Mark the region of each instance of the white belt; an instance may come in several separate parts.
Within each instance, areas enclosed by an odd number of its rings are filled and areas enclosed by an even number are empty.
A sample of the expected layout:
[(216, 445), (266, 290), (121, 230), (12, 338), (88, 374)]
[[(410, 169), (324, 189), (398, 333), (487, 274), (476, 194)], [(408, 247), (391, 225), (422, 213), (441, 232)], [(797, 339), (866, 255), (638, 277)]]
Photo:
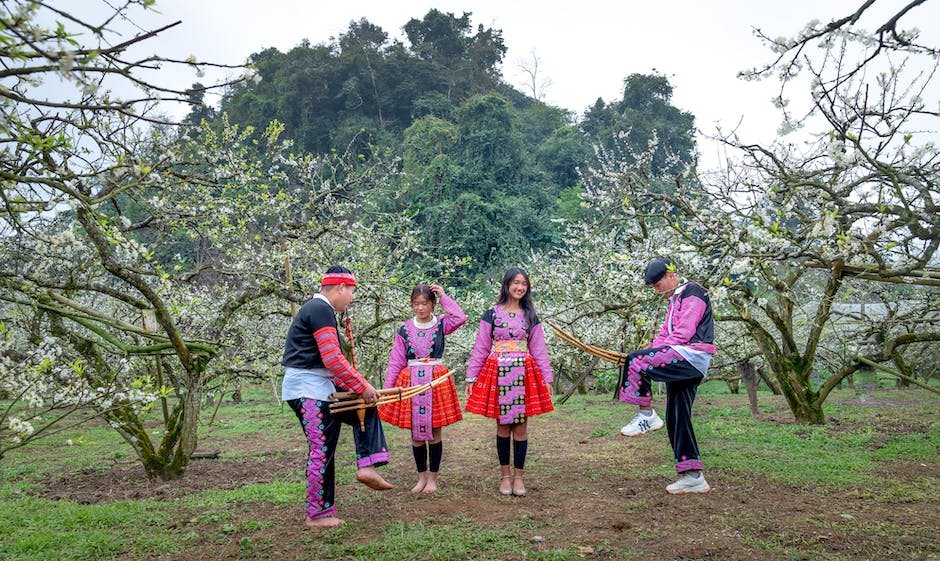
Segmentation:
[(444, 364), (441, 359), (427, 358), (425, 359), (410, 359), (407, 364), (409, 367), (422, 366), (431, 366)]
[(304, 375), (315, 376), (325, 378), (332, 378), (332, 374), (327, 368), (307, 368), (285, 367), (285, 375), (297, 376)]

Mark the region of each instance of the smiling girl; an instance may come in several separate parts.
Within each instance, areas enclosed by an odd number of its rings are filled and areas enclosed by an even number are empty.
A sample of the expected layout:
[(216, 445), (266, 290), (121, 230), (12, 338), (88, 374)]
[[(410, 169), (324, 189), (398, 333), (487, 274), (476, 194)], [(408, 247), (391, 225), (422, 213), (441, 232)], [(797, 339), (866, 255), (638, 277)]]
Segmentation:
[[(448, 371), (441, 361), (444, 349), (444, 338), (464, 324), (468, 318), (457, 302), (447, 296), (440, 285), (417, 284), (411, 293), (411, 305), (414, 317), (404, 322), (397, 332), (390, 355), (384, 388), (406, 387), (427, 384)], [(442, 427), (461, 420), (462, 416), (456, 389), (451, 377), (436, 387), (407, 401), (383, 405), (378, 409), (381, 420), (412, 431), (412, 448), (419, 480), (411, 492), (429, 494), (436, 491), (439, 471), (443, 452)], [(433, 314), (438, 299), (444, 312), (439, 318)]]
[[(466, 411), (497, 419), (497, 453), (501, 469), (500, 494), (522, 496), (526, 494), (523, 477), (528, 442), (527, 417), (552, 411), (552, 373), (542, 328), (534, 307), (528, 275), (522, 268), (511, 268), (504, 274), (499, 298), (495, 306), (484, 313), (480, 323), (466, 373), (468, 401)], [(510, 467), (510, 439), (512, 443), (514, 473)]]

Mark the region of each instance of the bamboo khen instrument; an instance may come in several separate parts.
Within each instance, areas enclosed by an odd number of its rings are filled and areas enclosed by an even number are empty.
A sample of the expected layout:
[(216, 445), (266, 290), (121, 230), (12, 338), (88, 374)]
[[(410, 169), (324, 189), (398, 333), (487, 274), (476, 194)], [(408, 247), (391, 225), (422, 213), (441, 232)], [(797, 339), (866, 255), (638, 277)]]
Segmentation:
[[(347, 313), (345, 320), (345, 333), (348, 341), (349, 347), (350, 361), (354, 369), (358, 372), (359, 368), (355, 349), (354, 336), (352, 328), (351, 319)], [(357, 414), (358, 419), (361, 431), (365, 431), (365, 414), (364, 410), (359, 410)]]
[(619, 366), (623, 366), (626, 362), (627, 358), (626, 354), (586, 344), (562, 329), (551, 321), (545, 320), (548, 325), (554, 329), (559, 338), (573, 346), (591, 355)]
[(450, 369), (432, 381), (426, 384), (404, 388), (393, 388), (377, 390), (379, 397), (378, 401), (372, 404), (367, 404), (356, 394), (352, 392), (335, 392), (329, 396), (337, 401), (330, 403), (330, 413), (339, 413), (349, 411), (358, 411), (386, 404), (410, 399), (435, 387), (453, 375)]

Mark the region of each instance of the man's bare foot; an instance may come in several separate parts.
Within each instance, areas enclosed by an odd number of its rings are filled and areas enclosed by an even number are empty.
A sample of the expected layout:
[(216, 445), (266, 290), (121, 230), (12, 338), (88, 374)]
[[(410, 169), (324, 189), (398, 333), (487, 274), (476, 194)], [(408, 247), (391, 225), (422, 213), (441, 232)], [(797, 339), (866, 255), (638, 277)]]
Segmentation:
[(386, 481), (372, 466), (368, 466), (359, 469), (356, 475), (356, 479), (368, 487), (375, 490), (388, 490), (393, 488), (394, 486)]
[(334, 528), (339, 526), (345, 522), (341, 518), (330, 516), (332, 517), (324, 517), (315, 519), (307, 517), (304, 524), (309, 527), (322, 528)]
[(428, 480), (427, 476), (427, 472), (419, 472), (419, 478), (417, 484), (411, 489), (411, 493), (421, 493), (425, 488)]
[(425, 486), (422, 492), (425, 494), (432, 494), (436, 491), (437, 487), (437, 478), (438, 474), (435, 472), (430, 472)]

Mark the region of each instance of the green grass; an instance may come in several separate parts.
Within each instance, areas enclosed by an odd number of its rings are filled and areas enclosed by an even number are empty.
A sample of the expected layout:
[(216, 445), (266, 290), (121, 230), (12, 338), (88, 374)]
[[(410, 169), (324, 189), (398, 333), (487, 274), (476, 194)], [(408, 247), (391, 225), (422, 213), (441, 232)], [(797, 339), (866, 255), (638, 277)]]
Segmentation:
[[(839, 430), (830, 425), (816, 426), (761, 421), (754, 418), (746, 405), (734, 407), (709, 407), (700, 404), (712, 397), (731, 395), (725, 384), (712, 383), (701, 386), (695, 409), (695, 430), (706, 466), (744, 473), (756, 473), (797, 487), (816, 486), (843, 488), (872, 485), (878, 482), (872, 472), (878, 462), (899, 460), (920, 461), (935, 461), (940, 444), (940, 423), (933, 422), (926, 432), (885, 436), (879, 432), (877, 419), (896, 414), (897, 407), (889, 404), (892, 399), (909, 399), (910, 391), (879, 391), (879, 398), (890, 402), (882, 407), (863, 407), (828, 404), (825, 411), (830, 419), (853, 424), (849, 430)], [(588, 436), (593, 439), (617, 434), (620, 426), (628, 420), (634, 409), (604, 396), (573, 396), (562, 408), (565, 415), (577, 420), (595, 424)], [(758, 401), (763, 414), (784, 413), (788, 411), (781, 397), (761, 392)], [(921, 418), (935, 407), (936, 400), (927, 398), (903, 410), (907, 420)], [(653, 473), (671, 474), (671, 456), (667, 455)], [(835, 392), (834, 397), (852, 401), (857, 398), (849, 389)], [(665, 397), (655, 397), (654, 406), (662, 406)]]
[[(83, 470), (103, 470), (134, 459), (129, 447), (109, 428), (94, 424), (13, 452), (0, 463), (0, 559), (7, 561), (130, 559), (172, 556), (204, 541), (236, 548), (240, 559), (266, 559), (286, 547), (264, 535), (274, 522), (243, 514), (262, 505), (280, 508), (296, 506), (305, 489), (299, 478), (222, 490), (209, 490), (165, 501), (123, 501), (90, 505), (32, 497), (28, 493), (48, 479)], [(883, 389), (878, 392), (879, 405), (856, 406), (857, 396), (848, 390), (837, 391), (825, 411), (832, 422), (824, 426), (802, 426), (789, 421), (782, 399), (762, 392), (759, 398), (762, 413), (778, 415), (783, 423), (754, 419), (740, 395), (731, 397), (725, 384), (704, 384), (697, 398), (695, 428), (708, 470), (720, 470), (725, 481), (756, 474), (798, 488), (838, 490), (892, 507), (934, 502), (940, 494), (940, 484), (935, 478), (879, 479), (878, 471), (884, 462), (933, 463), (940, 445), (940, 424), (935, 396)], [(496, 560), (508, 557), (542, 560), (573, 560), (585, 557), (574, 544), (552, 549), (533, 537), (555, 531), (550, 523), (524, 515), (505, 524), (481, 527), (462, 517), (370, 521), (370, 530), (364, 537), (351, 525), (329, 533), (301, 533), (291, 547), (301, 547), (315, 557), (357, 560), (444, 559)], [(589, 482), (640, 475), (673, 475), (671, 455), (665, 442), (656, 443), (663, 460), (653, 467), (610, 461), (622, 454), (623, 441), (616, 434), (634, 410), (606, 395), (575, 396), (556, 413), (585, 427), (583, 459), (593, 465)], [(201, 449), (222, 448), (227, 458), (249, 453), (229, 447), (261, 435), (275, 451), (285, 442), (300, 443), (296, 418), (272, 402), (268, 388), (246, 390), (247, 403), (224, 403), (211, 427), (203, 433)], [(742, 541), (777, 558), (812, 559), (816, 545), (801, 543), (801, 536), (782, 532), (773, 537), (743, 534)], [(902, 528), (887, 522), (865, 529), (874, 535), (907, 536), (916, 541), (932, 539), (925, 529)], [(596, 554), (624, 558), (643, 558), (642, 550), (621, 543), (593, 545)], [(561, 476), (548, 454), (539, 454), (527, 465), (546, 480)], [(644, 496), (628, 497), (621, 505), (622, 516), (641, 515), (653, 506)], [(664, 536), (658, 528), (637, 526), (630, 539), (655, 540)], [(344, 506), (375, 499), (361, 495), (344, 497)], [(351, 483), (353, 471), (338, 470), (338, 484)], [(346, 447), (337, 464), (350, 465), (355, 455)], [(857, 527), (855, 520), (839, 519), (840, 528)], [(536, 440), (545, 417), (532, 423)], [(655, 402), (660, 408), (665, 398), (656, 396)], [(901, 430), (908, 425), (924, 430)]]
[(925, 434), (912, 434), (891, 436), (885, 443), (872, 454), (874, 459), (888, 461), (899, 458), (905, 458), (912, 461), (937, 461), (937, 452), (940, 448), (940, 427), (934, 426)]
[(259, 502), (274, 505), (283, 505), (296, 504), (298, 496), (302, 496), (304, 492), (304, 486), (300, 481), (294, 482), (287, 482), (279, 481), (272, 483), (246, 485), (236, 489), (226, 490), (209, 490), (180, 500), (180, 504), (195, 510), (229, 507), (234, 502)]
[(141, 532), (140, 528), (164, 525), (173, 515), (170, 505), (148, 501), (121, 501), (97, 505), (80, 505), (70, 501), (51, 501), (21, 496), (14, 498), (5, 495), (0, 502), (0, 559), (28, 561), (54, 559), (123, 559), (158, 553), (171, 553), (179, 550), (181, 544), (169, 536), (158, 532)]
[[(229, 491), (214, 490), (172, 501), (121, 501), (96, 505), (79, 505), (70, 501), (50, 501), (6, 492), (0, 496), (0, 559), (26, 561), (53, 559), (82, 559), (109, 560), (172, 554), (184, 550), (188, 541), (198, 537), (194, 534), (152, 531), (178, 518), (178, 512), (196, 512), (190, 523), (214, 528), (205, 538), (220, 545), (229, 541), (233, 535), (256, 532), (270, 526), (270, 522), (239, 518), (239, 503), (256, 502), (275, 504), (295, 504), (304, 491), (300, 484), (275, 483), (266, 485), (252, 485)], [(530, 546), (534, 525), (521, 520), (504, 528), (476, 528), (465, 519), (449, 524), (391, 522), (384, 526), (380, 539), (362, 542), (351, 538), (352, 527), (318, 535), (309, 545), (318, 557), (376, 561), (408, 559), (448, 560), (457, 559), (499, 559)], [(237, 543), (243, 556), (265, 558), (264, 552), (271, 547), (262, 537), (242, 536)], [(565, 560), (579, 558), (574, 553), (566, 551), (540, 551), (536, 549), (528, 558), (543, 560)]]
[[(31, 442), (26, 448), (10, 451), (0, 462), (0, 472), (5, 480), (8, 477), (23, 477), (40, 478), (50, 473), (71, 472), (90, 469), (108, 470), (118, 461), (125, 460), (132, 451), (129, 445), (113, 430), (97, 421), (90, 421), (78, 429)], [(43, 457), (43, 462), (35, 462), (35, 457)]]
[(798, 486), (813, 485), (852, 486), (871, 483), (871, 478), (866, 472), (872, 468), (874, 460), (872, 452), (865, 449), (871, 435), (852, 433), (831, 434), (825, 426), (809, 426), (760, 422), (754, 419), (746, 408), (736, 410), (715, 410), (696, 420), (696, 431), (701, 449), (706, 450), (708, 467), (716, 467), (737, 471), (750, 471)]
[(295, 415), (287, 405), (276, 401), (270, 393), (248, 392), (246, 396), (252, 398), (238, 404), (226, 400), (209, 424), (215, 404), (204, 408), (203, 435), (214, 443), (230, 443), (246, 437), (253, 437), (260, 433), (272, 438), (295, 436), (298, 424)]

